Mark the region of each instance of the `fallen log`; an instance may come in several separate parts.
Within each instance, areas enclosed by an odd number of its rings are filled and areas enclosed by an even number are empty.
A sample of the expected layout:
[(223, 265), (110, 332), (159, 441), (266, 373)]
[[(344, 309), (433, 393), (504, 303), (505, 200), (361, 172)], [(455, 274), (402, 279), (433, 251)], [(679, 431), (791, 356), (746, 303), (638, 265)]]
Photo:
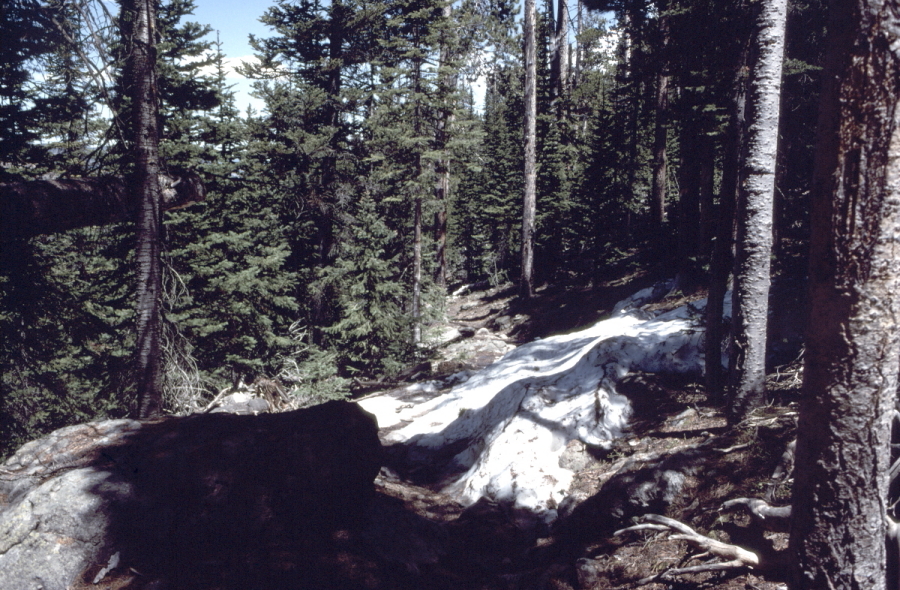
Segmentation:
[(150, 421), (110, 420), (66, 427), (25, 445), (0, 467), (0, 579), (2, 588), (60, 590), (92, 586), (111, 572), (139, 572), (141, 587), (192, 588), (307, 587), (304, 576), (319, 575), (315, 559), (284, 576), (291, 583), (266, 585), (264, 581), (272, 572), (268, 556), (273, 550), (305, 554), (330, 543), (333, 532), (358, 525), (374, 495), (374, 481), (383, 461), (375, 418), (352, 403), (334, 401), (303, 410), (255, 416), (201, 414)]
[[(83, 227), (131, 221), (135, 218), (139, 203), (134, 192), (130, 190), (124, 176), (105, 176), (105, 177), (44, 180), (0, 184), (0, 235), (4, 243), (27, 239), (37, 235), (54, 233)], [(162, 210), (173, 210), (205, 199), (205, 188), (199, 176), (192, 172), (176, 177), (160, 174)]]

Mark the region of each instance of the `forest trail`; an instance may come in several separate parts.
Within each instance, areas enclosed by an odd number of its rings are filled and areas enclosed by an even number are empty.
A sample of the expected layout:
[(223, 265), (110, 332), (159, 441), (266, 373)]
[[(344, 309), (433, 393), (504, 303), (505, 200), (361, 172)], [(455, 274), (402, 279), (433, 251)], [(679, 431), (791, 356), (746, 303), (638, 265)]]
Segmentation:
[[(788, 442), (794, 437), (796, 412), (793, 401), (800, 380), (795, 366), (770, 379), (775, 403), (736, 428), (729, 428), (720, 409), (708, 403), (704, 389), (692, 377), (634, 372), (621, 380), (617, 391), (631, 400), (632, 412), (627, 428), (606, 446), (590, 449), (572, 440), (559, 460), (573, 472), (566, 500), (556, 507), (556, 520), (548, 520), (543, 513), (489, 498), (463, 503), (422, 471), (404, 465), (405, 456), (391, 436), (397, 426), (383, 428), (379, 434), (388, 449), (387, 465), (375, 479), (373, 495), (357, 516), (315, 537), (317, 542), (301, 542), (288, 531), (266, 537), (266, 549), (238, 548), (228, 556), (208, 556), (220, 565), (196, 590), (294, 589), (339, 590), (599, 590), (633, 588), (660, 590), (675, 587), (723, 590), (784, 590), (779, 571), (762, 576), (748, 571), (680, 575), (674, 580), (651, 579), (672, 568), (695, 564), (684, 542), (659, 533), (613, 533), (632, 524), (633, 518), (652, 511), (673, 518), (721, 541), (744, 545), (752, 536), (748, 518), (740, 512), (722, 510), (722, 502), (739, 497), (768, 497), (773, 504), (786, 503), (787, 480), (775, 475)], [(504, 341), (531, 328), (524, 313), (515, 313), (501, 290), (470, 293), (451, 302), (449, 321), (464, 328), (489, 329), (491, 339)], [(72, 590), (142, 590), (160, 587), (151, 575), (120, 567), (96, 583), (77, 584)], [(548, 293), (549, 309), (543, 313), (534, 301), (535, 317), (548, 318), (555, 310), (575, 316), (610, 313), (613, 309), (585, 304), (570, 312), (579, 297)], [(685, 298), (672, 296), (652, 305), (655, 311), (670, 312), (686, 303)], [(766, 542), (780, 550), (786, 543), (786, 534), (767, 532)], [(500, 317), (510, 317), (514, 323), (505, 333), (487, 328)], [(426, 404), (441, 392), (419, 395)], [(470, 361), (484, 362), (476, 353)]]
[[(637, 372), (623, 379), (621, 392), (630, 398), (634, 412), (626, 432), (603, 449), (588, 449), (574, 440), (565, 451), (566, 465), (574, 471), (566, 504), (559, 507), (559, 519), (549, 524), (537, 514), (486, 498), (465, 507), (419, 466), (402, 465), (405, 458), (392, 435), (402, 424), (387, 424), (380, 434), (394, 461), (376, 480), (381, 530), (370, 537), (394, 540), (375, 544), (382, 559), (402, 565), (402, 570), (415, 573), (409, 587), (432, 588), (536, 588), (599, 589), (635, 587), (628, 584), (683, 564), (688, 558), (684, 542), (642, 535), (614, 539), (606, 509), (616, 484), (608, 484), (664, 460), (676, 463), (699, 452), (703, 457), (689, 469), (688, 482), (677, 497), (670, 499), (663, 512), (698, 529), (738, 543), (747, 521), (743, 515), (719, 513), (721, 502), (733, 497), (759, 495), (760, 490), (786, 491), (772, 476), (795, 427), (796, 412), (791, 403), (799, 385), (796, 365), (772, 378), (770, 385), (779, 403), (737, 428), (729, 429), (721, 409), (709, 405), (702, 387), (690, 376), (663, 376)], [(482, 342), (492, 340), (512, 344), (533, 336), (546, 337), (555, 332), (565, 332), (609, 314), (616, 302), (653, 282), (645, 276), (622, 285), (598, 290), (540, 292), (527, 310), (516, 306), (512, 288), (463, 293), (448, 305), (448, 324), (462, 331), (481, 332)], [(747, 572), (736, 574), (695, 574), (678, 578), (704, 588), (778, 590), (785, 588), (783, 579), (768, 579)], [(495, 360), (471, 336), (474, 345), (465, 359), (460, 346), (452, 350), (456, 357), (439, 360), (434, 367), (476, 370)], [(701, 298), (702, 294), (687, 298), (676, 295), (648, 305), (655, 312), (666, 312)], [(412, 388), (406, 406), (435, 400), (443, 392)], [(786, 542), (786, 535), (772, 535), (772, 542), (781, 549)], [(670, 587), (662, 581), (641, 586), (655, 590)], [(391, 587), (402, 587), (401, 580), (393, 579)], [(614, 524), (616, 528), (627, 526), (627, 519)]]

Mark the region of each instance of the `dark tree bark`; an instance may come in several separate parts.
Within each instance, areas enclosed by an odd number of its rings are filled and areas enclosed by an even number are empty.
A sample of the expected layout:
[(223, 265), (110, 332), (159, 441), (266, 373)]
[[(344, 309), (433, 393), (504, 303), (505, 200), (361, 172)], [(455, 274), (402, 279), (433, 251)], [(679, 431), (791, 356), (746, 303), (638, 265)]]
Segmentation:
[(657, 86), (655, 104), (655, 122), (653, 156), (653, 167), (650, 204), (652, 222), (655, 228), (660, 231), (665, 222), (667, 182), (667, 143), (668, 127), (667, 123), (668, 115), (668, 90), (669, 76), (659, 73), (657, 77)]
[[(668, 89), (670, 78), (668, 73), (667, 58), (667, 47), (669, 40), (668, 16), (661, 15), (658, 24), (660, 58), (656, 80), (654, 145), (653, 149), (653, 168), (650, 201), (650, 211), (653, 226), (660, 233), (665, 222), (666, 195), (667, 191), (667, 154), (669, 95)], [(666, 7), (661, 7), (661, 12)], [(694, 156), (687, 153), (688, 157)]]
[(891, 417), (898, 385), (897, 364), (900, 357), (900, 104), (900, 4), (895, 0), (833, 0), (830, 5), (826, 62), (819, 116), (819, 130), (812, 196), (810, 270), (810, 312), (798, 433), (790, 547), (793, 560), (792, 585), (793, 590), (832, 588), (855, 590), (881, 590), (885, 588), (885, 542)]
[[(0, 234), (4, 243), (26, 239), (37, 235), (54, 233), (84, 227), (135, 221), (140, 205), (139, 194), (130, 190), (124, 177), (110, 176), (108, 177), (48, 180), (39, 180), (15, 183), (0, 184)], [(174, 178), (164, 175), (159, 176), (163, 210), (177, 209), (193, 202), (204, 201), (205, 189), (199, 177), (193, 173)]]
[(699, 173), (700, 229), (699, 235), (700, 253), (706, 261), (711, 258), (711, 247), (715, 232), (715, 179), (716, 157), (716, 140), (711, 134), (703, 133), (699, 138), (698, 157), (700, 158)]
[(786, 15), (786, 0), (762, 0), (755, 8), (758, 12), (755, 42), (751, 45), (751, 76), (749, 84), (748, 127), (737, 208), (736, 243), (733, 300), (734, 367), (731, 373), (731, 400), (728, 415), (732, 421), (739, 421), (765, 402), (765, 372), (766, 336), (772, 241), (772, 208), (774, 188)]
[[(422, 197), (418, 182), (422, 178), (423, 166), (423, 160), (421, 150), (415, 155), (415, 181), (413, 185), (413, 215), (414, 219), (413, 254), (413, 273), (411, 306), (412, 318), (412, 341), (415, 345), (422, 341), (421, 318), (422, 264)], [(422, 131), (422, 112), (420, 100), (421, 93), (422, 59), (415, 57), (413, 67), (413, 93), (415, 102), (413, 112), (413, 131), (415, 137), (421, 137)], [(419, 39), (417, 35), (414, 42), (418, 50)]]
[(155, 5), (152, 0), (122, 0), (123, 43), (128, 49), (125, 67), (125, 79), (132, 103), (132, 150), (134, 165), (131, 182), (131, 188), (140, 204), (138, 209), (136, 255), (138, 287), (137, 294), (136, 351), (135, 355), (138, 416), (144, 419), (162, 414), (160, 333), (161, 329), (161, 198), (159, 182), (159, 164), (158, 93), (156, 72), (155, 19)]
[(706, 310), (705, 357), (705, 386), (712, 399), (722, 402), (725, 398), (726, 375), (721, 362), (724, 335), (723, 306), (728, 284), (728, 279), (732, 265), (734, 238), (734, 214), (739, 182), (739, 165), (745, 133), (747, 86), (746, 64), (748, 57), (748, 47), (745, 43), (739, 52), (735, 63), (728, 125), (724, 138), (722, 176), (719, 198), (720, 204), (717, 216), (715, 240), (710, 261), (710, 280)]
[(527, 299), (533, 298), (534, 290), (533, 268), (534, 260), (534, 239), (536, 204), (536, 121), (537, 117), (536, 94), (536, 69), (535, 4), (534, 0), (525, 0), (524, 34), (525, 78), (525, 111), (524, 150), (525, 158), (524, 169), (525, 183), (523, 203), (521, 258), (522, 264), (520, 286), (521, 295)]
[(677, 267), (676, 288), (686, 293), (691, 292), (697, 287), (699, 271), (698, 255), (700, 243), (700, 199), (702, 167), (699, 146), (701, 132), (699, 122), (693, 118), (684, 122), (681, 140), (682, 163), (679, 169), (680, 175), (680, 191), (677, 212)]
[[(436, 251), (435, 283), (442, 288), (446, 288), (447, 280), (447, 261), (446, 254), (447, 232), (447, 206), (450, 190), (450, 159), (443, 155), (435, 162), (435, 170), (437, 177), (435, 189), (435, 198), (437, 205), (434, 221), (434, 236)], [(455, 85), (455, 77), (449, 73), (451, 54), (448, 39), (442, 37), (441, 46), (438, 85), (438, 94), (443, 103), (439, 109), (435, 138), (437, 149), (446, 150), (450, 136), (450, 127), (454, 119), (453, 111), (449, 101)], [(442, 10), (443, 19), (449, 21), (452, 14), (452, 6), (448, 3)]]
[[(322, 119), (329, 134), (326, 151), (321, 159), (318, 183), (314, 186), (310, 196), (317, 213), (315, 222), (318, 257), (317, 265), (321, 270), (333, 263), (336, 256), (335, 237), (336, 232), (337, 202), (336, 193), (338, 182), (337, 155), (341, 150), (341, 97), (344, 68), (344, 48), (351, 12), (342, 0), (335, 0), (330, 3), (327, 24), (327, 59), (323, 68), (322, 77), (317, 81), (326, 96), (322, 106)], [(320, 343), (322, 336), (321, 327), (330, 323), (329, 316), (331, 309), (329, 304), (335, 297), (332, 286), (328, 286), (312, 300), (312, 315), (313, 321), (312, 340)]]

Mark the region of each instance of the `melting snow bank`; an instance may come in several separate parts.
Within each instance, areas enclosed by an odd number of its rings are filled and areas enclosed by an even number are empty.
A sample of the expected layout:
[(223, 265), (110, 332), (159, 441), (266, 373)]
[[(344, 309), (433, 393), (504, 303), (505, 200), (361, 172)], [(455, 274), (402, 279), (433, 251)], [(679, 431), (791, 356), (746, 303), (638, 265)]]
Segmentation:
[(425, 464), (451, 449), (442, 491), (469, 505), (483, 496), (537, 513), (549, 521), (556, 519), (556, 506), (566, 497), (574, 472), (559, 466), (560, 456), (572, 439), (600, 448), (621, 435), (631, 414), (630, 402), (616, 391), (617, 383), (630, 372), (669, 373), (701, 373), (703, 369), (703, 331), (701, 322), (705, 299), (654, 317), (652, 313), (635, 308), (652, 299), (653, 289), (646, 289), (619, 303), (610, 318), (581, 331), (524, 344), (446, 393), (434, 396), (435, 384), (416, 384), (405, 390), (361, 400), (360, 405), (377, 416), (380, 428), (395, 427), (386, 437), (387, 442), (406, 444), (408, 460)]

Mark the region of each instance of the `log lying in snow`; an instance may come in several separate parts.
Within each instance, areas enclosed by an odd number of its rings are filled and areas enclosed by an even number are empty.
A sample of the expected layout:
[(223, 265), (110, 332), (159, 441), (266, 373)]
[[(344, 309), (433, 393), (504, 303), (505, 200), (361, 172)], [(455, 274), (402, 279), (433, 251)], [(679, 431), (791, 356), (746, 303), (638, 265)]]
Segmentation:
[[(82, 227), (129, 221), (135, 217), (139, 204), (123, 176), (107, 176), (106, 177), (50, 180), (37, 180), (25, 182), (0, 184), (0, 233), (3, 243), (25, 239), (38, 235), (64, 231)], [(205, 199), (205, 188), (198, 175), (190, 173), (176, 178), (160, 174), (163, 210), (170, 210)]]

